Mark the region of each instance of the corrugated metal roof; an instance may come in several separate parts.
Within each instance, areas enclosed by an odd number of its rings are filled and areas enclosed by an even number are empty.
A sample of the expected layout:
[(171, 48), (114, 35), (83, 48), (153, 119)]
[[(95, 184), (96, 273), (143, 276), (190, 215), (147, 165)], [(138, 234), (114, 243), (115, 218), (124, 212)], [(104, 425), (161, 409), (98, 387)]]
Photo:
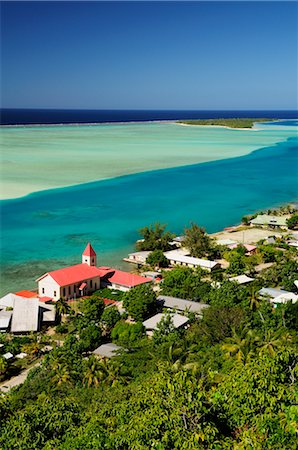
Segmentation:
[(165, 257), (166, 255), (167, 259), (172, 260), (175, 262), (179, 262), (189, 264), (196, 266), (201, 266), (199, 267), (211, 269), (218, 265), (218, 263), (214, 261), (206, 260), (198, 258), (191, 257), (189, 256), (185, 256), (175, 251), (171, 252), (165, 252)]
[(198, 313), (202, 313), (202, 310), (209, 307), (209, 305), (203, 303), (177, 298), (169, 296), (161, 295), (157, 297), (158, 301), (163, 303), (163, 306), (167, 308), (171, 308), (176, 309), (182, 311), (188, 310), (192, 312)]
[(229, 281), (235, 282), (239, 284), (245, 284), (254, 281), (254, 278), (249, 277), (245, 275), (240, 275), (238, 276), (237, 276), (229, 278)]
[(122, 347), (112, 343), (108, 343), (100, 346), (96, 349), (93, 352), (93, 354), (103, 357), (112, 358), (110, 357), (116, 356), (118, 351), (122, 350)]
[(11, 327), (11, 332), (15, 333), (20, 332), (24, 332), (37, 331), (39, 326), (39, 304), (38, 299), (29, 298), (29, 299), (23, 298), (16, 296), (14, 306)]
[(288, 293), (288, 291), (283, 290), (275, 288), (263, 288), (258, 291), (258, 293), (262, 296), (268, 296), (272, 298), (278, 297), (279, 295)]
[[(148, 330), (153, 330), (157, 329), (157, 326), (160, 321), (168, 315), (163, 313), (159, 313), (155, 315), (148, 319), (143, 322), (144, 327)], [(187, 317), (179, 314), (171, 314), (171, 315), (173, 322), (174, 328), (178, 328), (186, 324), (189, 320)]]
[(282, 226), (286, 226), (286, 222), (287, 220), (290, 216), (284, 217), (286, 216), (275, 216), (267, 215), (263, 214), (265, 215), (259, 215), (255, 218), (250, 221), (251, 224), (260, 225), (265, 225)]

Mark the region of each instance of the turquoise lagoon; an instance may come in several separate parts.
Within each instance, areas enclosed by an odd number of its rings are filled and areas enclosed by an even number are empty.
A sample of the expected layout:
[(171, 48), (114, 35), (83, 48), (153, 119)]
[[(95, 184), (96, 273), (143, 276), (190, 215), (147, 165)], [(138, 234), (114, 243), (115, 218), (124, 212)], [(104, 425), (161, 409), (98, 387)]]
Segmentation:
[[(80, 255), (87, 241), (91, 241), (97, 251), (99, 264), (123, 267), (121, 260), (129, 251), (133, 251), (133, 245), (138, 236), (137, 230), (141, 227), (157, 221), (167, 224), (170, 230), (179, 233), (193, 221), (205, 227), (211, 233), (238, 222), (243, 215), (258, 210), (298, 200), (297, 177), (297, 138), (295, 122), (283, 124), (268, 125), (264, 132), (276, 138), (277, 143), (269, 145), (242, 156), (171, 168), (142, 172), (74, 186), (38, 192), (21, 198), (1, 201), (2, 216), (1, 233), (1, 264), (2, 274), (1, 293), (34, 286), (34, 279), (45, 271), (80, 261)], [(242, 133), (254, 133), (250, 130)], [(241, 133), (238, 129), (233, 133)]]

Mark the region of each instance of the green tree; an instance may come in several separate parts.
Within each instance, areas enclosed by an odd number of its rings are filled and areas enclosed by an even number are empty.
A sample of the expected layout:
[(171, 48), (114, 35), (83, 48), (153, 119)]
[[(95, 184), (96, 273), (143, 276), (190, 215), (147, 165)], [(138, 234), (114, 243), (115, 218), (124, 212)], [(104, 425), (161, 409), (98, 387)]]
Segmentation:
[(177, 331), (174, 326), (172, 314), (171, 313), (167, 313), (161, 320), (157, 325), (156, 330), (154, 330), (153, 335), (153, 342), (156, 344), (160, 344), (166, 341), (168, 341), (175, 342), (175, 341), (179, 335)]
[(118, 307), (113, 306), (105, 309), (101, 317), (101, 325), (106, 332), (107, 332), (114, 327), (116, 323), (120, 320), (121, 316), (117, 308)]
[(198, 258), (208, 256), (213, 246), (211, 238), (209, 237), (204, 228), (201, 227), (194, 223), (192, 223), (190, 227), (184, 229), (185, 238), (182, 244), (189, 250), (191, 255)]
[(139, 234), (144, 238), (136, 243), (136, 247), (137, 251), (149, 251), (157, 250), (168, 251), (171, 247), (169, 244), (175, 236), (174, 234), (166, 230), (166, 225), (163, 225), (158, 222), (154, 224), (152, 224), (148, 227), (147, 226), (140, 229)]
[(61, 298), (55, 303), (56, 316), (59, 322), (60, 322), (62, 317), (70, 312), (71, 309), (68, 303), (65, 299)]
[(90, 323), (86, 328), (82, 329), (79, 335), (80, 337), (80, 343), (84, 351), (88, 351), (93, 350), (100, 345), (101, 341), (101, 332), (99, 328), (94, 323)]
[(107, 360), (100, 360), (96, 358), (96, 357), (92, 355), (84, 362), (84, 367), (83, 369), (84, 373), (83, 380), (85, 384), (89, 387), (93, 386), (98, 387), (100, 383), (106, 379), (108, 375), (107, 364)]
[(92, 295), (91, 297), (84, 299), (81, 306), (81, 310), (87, 320), (97, 322), (101, 321), (100, 320), (105, 307), (103, 300), (101, 299), (96, 295)]
[(147, 317), (151, 315), (155, 312), (157, 306), (156, 303), (156, 295), (150, 284), (145, 283), (137, 286), (131, 289), (124, 295), (123, 300), (123, 305), (126, 310), (131, 317), (137, 321), (143, 321)]
[(176, 297), (184, 299), (195, 300), (207, 298), (211, 289), (209, 284), (201, 281), (202, 273), (203, 273), (201, 269), (193, 270), (187, 267), (176, 267), (172, 270), (164, 273), (163, 283), (161, 289), (162, 294)]
[(288, 219), (287, 220), (287, 225), (289, 229), (296, 229), (298, 225), (298, 214), (296, 214), (298, 213), (294, 214)]
[(229, 252), (227, 256), (227, 259), (229, 263), (228, 272), (231, 274), (239, 275), (244, 273), (246, 269), (246, 263), (245, 256), (241, 255), (238, 251), (234, 250), (230, 252)]
[(114, 327), (111, 334), (112, 340), (122, 345), (128, 346), (133, 345), (138, 341), (144, 336), (144, 328), (142, 323), (138, 322), (135, 324), (130, 324), (123, 321), (119, 321)]
[(164, 268), (168, 267), (169, 263), (168, 259), (165, 256), (162, 250), (158, 249), (154, 250), (147, 256), (146, 263), (152, 267), (155, 268), (155, 267)]

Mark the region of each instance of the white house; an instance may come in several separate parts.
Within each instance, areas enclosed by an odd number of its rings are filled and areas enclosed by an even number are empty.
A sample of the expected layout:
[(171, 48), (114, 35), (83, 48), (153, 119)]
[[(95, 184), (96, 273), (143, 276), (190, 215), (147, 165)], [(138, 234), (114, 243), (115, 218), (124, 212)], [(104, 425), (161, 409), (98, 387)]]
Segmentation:
[(96, 254), (89, 242), (82, 255), (82, 263), (72, 266), (60, 269), (46, 273), (37, 279), (39, 296), (43, 296), (51, 298), (56, 301), (60, 298), (70, 298), (83, 296), (95, 291), (100, 288), (100, 271), (96, 266)]
[(260, 215), (250, 221), (250, 225), (253, 226), (269, 227), (274, 228), (288, 229), (287, 223), (287, 219), (291, 216), (290, 215), (284, 216), (274, 216), (264, 214)]
[(124, 260), (132, 263), (145, 265), (146, 264), (146, 260), (149, 255), (152, 252), (150, 251), (142, 251), (138, 252), (130, 253), (128, 256), (128, 258), (124, 258)]
[[(149, 336), (152, 336), (154, 331), (158, 329), (157, 325), (158, 325), (160, 321), (166, 317), (167, 317), (167, 314), (163, 313), (158, 313), (143, 322), (143, 326), (144, 326), (146, 330), (146, 334)], [(173, 323), (174, 328), (177, 329), (185, 326), (189, 321), (188, 317), (178, 314), (171, 314), (171, 316)]]
[(164, 254), (169, 261), (171, 266), (176, 265), (185, 266), (190, 268), (194, 268), (199, 267), (206, 270), (210, 272), (213, 270), (221, 268), (220, 264), (214, 261), (207, 260), (184, 255), (177, 251), (168, 251), (170, 252), (165, 252)]

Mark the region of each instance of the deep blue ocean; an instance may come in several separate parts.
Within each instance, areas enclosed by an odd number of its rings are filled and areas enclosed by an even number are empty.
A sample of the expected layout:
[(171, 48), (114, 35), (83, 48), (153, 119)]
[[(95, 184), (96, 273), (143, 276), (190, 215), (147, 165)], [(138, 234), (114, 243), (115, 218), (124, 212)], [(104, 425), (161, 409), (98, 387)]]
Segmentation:
[(283, 111), (279, 110), (273, 111), (250, 110), (246, 111), (230, 110), (212, 110), (208, 111), (198, 110), (123, 110), (82, 110), (28, 109), (0, 109), (0, 125), (7, 125), (30, 124), (55, 124), (78, 123), (94, 123), (117, 122), (164, 120), (195, 119), (222, 118), (249, 117), (291, 119), (297, 118), (297, 111)]

